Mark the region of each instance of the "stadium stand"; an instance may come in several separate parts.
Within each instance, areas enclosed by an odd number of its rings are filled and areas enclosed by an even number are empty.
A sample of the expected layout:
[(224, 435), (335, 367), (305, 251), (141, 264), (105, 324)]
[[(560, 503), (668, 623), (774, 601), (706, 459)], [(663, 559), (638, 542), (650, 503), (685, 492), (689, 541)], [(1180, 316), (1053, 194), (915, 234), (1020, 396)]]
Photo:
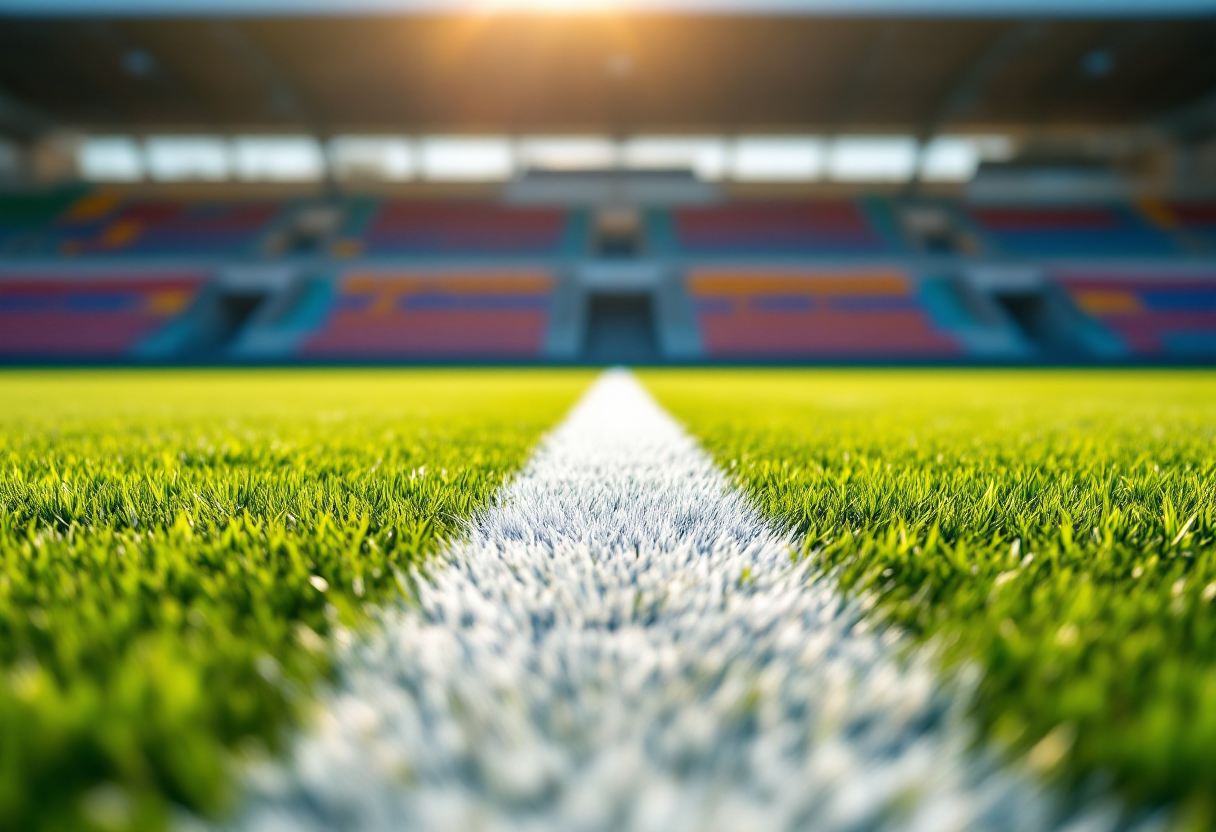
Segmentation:
[(78, 200), (85, 189), (77, 187), (59, 189), (43, 193), (5, 194), (0, 199), (0, 255), (20, 255), (36, 251), (42, 235), (68, 207)]
[[(259, 362), (535, 358), (557, 362), (654, 362), (829, 360), (1085, 363), (1155, 355), (1161, 363), (1189, 362), (1208, 335), (1167, 320), (1206, 320), (1201, 298), (1167, 316), (1160, 307), (1180, 272), (1216, 272), (1215, 62), (1210, 60), (1214, 15), (1152, 8), (1153, 24), (1111, 10), (1014, 9), (996, 16), (958, 9), (865, 10), (844, 15), (801, 1), (775, 15), (729, 0), (739, 13), (722, 14), (700, 1), (674, 15), (627, 14), (629, 37), (613, 40), (596, 15), (542, 15), (552, 43), (538, 50), (531, 11), (497, 16), (469, 45), (465, 2), (370, 15), (329, 0), (331, 15), (279, 1), (268, 15), (220, 16), (216, 37), (187, 37), (210, 17), (151, 14), (164, 0), (132, 15), (42, 10), (67, 0), (22, 0), (0, 31), (0, 274), (76, 275), (102, 282), (141, 272), (206, 272), (205, 287), (178, 325), (127, 355), (132, 361)], [(1084, 312), (1059, 271), (1117, 283), (1128, 312)], [(506, 291), (503, 274), (533, 275), (543, 288)], [(63, 343), (62, 355), (90, 361), (95, 352)], [(1116, 273), (1139, 271), (1144, 291)], [(318, 69), (321, 53), (343, 76)]]
[(912, 278), (899, 269), (841, 270), (758, 270), (708, 269), (691, 272), (686, 282), (696, 310), (707, 358), (806, 359), (945, 358), (962, 352), (956, 340), (933, 322)]
[(551, 274), (538, 270), (491, 272), (406, 272), (374, 273), (357, 270), (342, 277), (319, 329), (306, 340), (302, 351), (305, 356), (324, 359), (467, 358), (490, 360), (538, 359), (542, 354), (555, 281)]
[(1171, 232), (1177, 232), (1192, 240), (1198, 241), (1200, 250), (1205, 253), (1216, 252), (1216, 202), (1197, 202), (1163, 201), (1153, 200), (1142, 203), (1141, 207), (1144, 214), (1159, 227)]
[(1067, 256), (1153, 256), (1175, 254), (1179, 249), (1170, 237), (1145, 221), (1129, 207), (1122, 205), (1096, 206), (1033, 206), (969, 207), (967, 213), (995, 253), (1044, 257)]
[(891, 250), (891, 243), (880, 232), (857, 200), (825, 200), (812, 202), (740, 203), (709, 207), (685, 208), (673, 212), (674, 234), (677, 247), (685, 253), (724, 255), (816, 255), (880, 254)]
[[(6, 194), (0, 201), (0, 261), (10, 264), (0, 276), (0, 360), (236, 360), (269, 361), (591, 360), (585, 346), (551, 353), (545, 347), (559, 308), (581, 309), (581, 282), (604, 258), (584, 208), (509, 207), (493, 201), (388, 200), (369, 194), (331, 198), (332, 229), (304, 254), (291, 236), (304, 201), (266, 195), (226, 200), (148, 199), (145, 191), (77, 187), (42, 193)], [(703, 207), (648, 207), (627, 260), (660, 273), (672, 272), (675, 307), (686, 309), (687, 353), (659, 355), (655, 360), (1025, 360), (1030, 354), (996, 338), (993, 322), (964, 302), (971, 294), (951, 286), (965, 263), (993, 264), (1015, 258), (1045, 275), (1072, 318), (1059, 327), (1079, 327), (1104, 345), (1069, 353), (1067, 360), (1109, 360), (1121, 354), (1142, 360), (1189, 361), (1216, 356), (1215, 277), (1177, 279), (1170, 274), (1204, 268), (1216, 250), (1216, 204), (1162, 200), (1094, 207), (983, 207), (943, 200), (954, 227), (979, 236), (984, 250), (966, 255), (948, 251), (930, 264), (902, 242), (894, 220), (897, 198), (862, 197), (763, 203), (746, 199)], [(218, 278), (233, 268), (246, 283), (250, 267), (275, 276), (265, 313), (246, 327), (225, 327), (230, 294)], [(120, 256), (156, 258), (157, 276), (145, 279), (114, 262)], [(587, 316), (571, 310), (569, 343), (586, 344)], [(556, 305), (559, 268), (571, 302)], [(336, 279), (328, 255), (352, 261)], [(656, 344), (674, 339), (662, 317)], [(67, 254), (74, 261), (69, 273), (55, 262)], [(1073, 332), (1070, 343), (1091, 343)]]
[(358, 237), (348, 237), (337, 242), (338, 253), (344, 256), (368, 255), (544, 255), (556, 253), (562, 244), (567, 226), (567, 212), (561, 209), (541, 208), (517, 208), (485, 203), (457, 203), (398, 201), (385, 201), (367, 216), (366, 225)]
[(1130, 354), (1142, 358), (1187, 358), (1216, 356), (1216, 270), (1209, 274), (1183, 278), (1160, 273), (1112, 273), (1099, 270), (1060, 271), (1053, 275), (1081, 311), (1098, 322), (1120, 340)]
[(356, 258), (363, 254), (366, 246), (363, 238), (380, 209), (380, 201), (372, 196), (356, 196), (348, 200), (345, 208), (343, 220), (337, 238), (332, 245), (330, 252), (333, 256), (341, 258)]
[(53, 252), (62, 255), (156, 255), (165, 256), (238, 255), (252, 253), (260, 236), (284, 207), (282, 203), (270, 200), (255, 201), (148, 199), (123, 200), (104, 190), (83, 196), (50, 226), (48, 234)]
[(186, 311), (205, 284), (205, 275), (193, 273), (166, 273), (131, 277), (117, 276), (85, 277), (46, 274), (0, 278), (0, 357), (13, 360), (72, 359), (86, 358), (110, 360), (133, 357), (140, 345)]

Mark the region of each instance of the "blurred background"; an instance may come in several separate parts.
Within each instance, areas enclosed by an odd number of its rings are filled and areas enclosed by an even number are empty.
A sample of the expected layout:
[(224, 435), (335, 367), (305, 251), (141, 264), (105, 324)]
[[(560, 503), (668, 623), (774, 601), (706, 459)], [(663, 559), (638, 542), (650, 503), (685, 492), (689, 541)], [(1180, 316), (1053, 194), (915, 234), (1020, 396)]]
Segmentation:
[(1191, 0), (1139, 2), (729, 0), (482, 2), (447, 0), (162, 0), (0, 0), (0, 363), (43, 363), (977, 363), (1189, 363), (1216, 359), (1216, 3)]

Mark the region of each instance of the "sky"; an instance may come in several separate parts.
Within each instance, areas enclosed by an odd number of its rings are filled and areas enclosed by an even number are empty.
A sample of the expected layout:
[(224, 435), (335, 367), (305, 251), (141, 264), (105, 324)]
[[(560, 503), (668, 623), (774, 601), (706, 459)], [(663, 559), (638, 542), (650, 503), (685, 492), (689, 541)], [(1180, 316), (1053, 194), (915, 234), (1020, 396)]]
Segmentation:
[(898, 14), (936, 15), (1052, 16), (1121, 15), (1152, 16), (1210, 14), (1216, 16), (1216, 0), (0, 0), (0, 14), (61, 15), (65, 14), (148, 15), (185, 14), (241, 15), (282, 14), (420, 13), (443, 11), (575, 11), (623, 9), (633, 11), (691, 11), (748, 14), (815, 14), (819, 13), (865, 15)]

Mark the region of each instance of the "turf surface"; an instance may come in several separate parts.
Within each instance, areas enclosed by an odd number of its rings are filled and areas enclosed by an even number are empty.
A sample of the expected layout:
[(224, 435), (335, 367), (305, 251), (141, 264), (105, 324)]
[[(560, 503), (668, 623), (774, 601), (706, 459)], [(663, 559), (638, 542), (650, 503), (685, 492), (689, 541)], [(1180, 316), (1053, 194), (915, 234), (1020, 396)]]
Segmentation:
[(1216, 821), (1216, 379), (1208, 373), (754, 371), (697, 373), (653, 372), (643, 376), (654, 393), (696, 434), (770, 516), (800, 532), (808, 562), (832, 571), (842, 587), (920, 640), (933, 640), (947, 665), (972, 664), (982, 671), (975, 708), (981, 727), (1042, 771), (1074, 782), (1105, 773), (1130, 800), (1142, 806), (1174, 801), (1184, 807), (1183, 825), (1209, 829)]
[(0, 808), (0, 829), (25, 830), (161, 828), (175, 804), (210, 814), (225, 806), (228, 752), (272, 748), (308, 702), (309, 685), (327, 671), (327, 638), (336, 623), (358, 624), (363, 605), (397, 597), (404, 568), (419, 561), (487, 499), (585, 388), (590, 374), (523, 372), (132, 372), (11, 372), (0, 375)]
[(446, 564), (417, 586), (416, 605), (388, 610), (352, 649), (339, 651), (339, 686), (323, 694), (325, 712), (270, 769), (251, 770), (240, 816), (226, 832), (474, 832), (1108, 832), (1162, 832), (1158, 827), (1120, 828), (1105, 807), (1085, 806), (1079, 817), (1020, 772), (1004, 770), (992, 754), (968, 754), (964, 700), (936, 683), (928, 660), (903, 666), (887, 634), (859, 623), (860, 608), (843, 604), (832, 585), (790, 558), (789, 539), (776, 535), (696, 443), (627, 376), (615, 372), (600, 380), (460, 543), (444, 550)]

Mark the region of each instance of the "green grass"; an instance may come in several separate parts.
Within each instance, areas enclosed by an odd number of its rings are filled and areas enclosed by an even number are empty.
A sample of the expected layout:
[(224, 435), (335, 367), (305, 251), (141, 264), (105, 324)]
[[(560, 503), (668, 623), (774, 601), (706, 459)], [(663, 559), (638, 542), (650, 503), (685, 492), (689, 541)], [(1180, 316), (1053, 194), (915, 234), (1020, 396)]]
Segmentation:
[(1048, 775), (1073, 782), (1103, 771), (1135, 805), (1181, 805), (1184, 826), (1216, 827), (1216, 375), (1197, 372), (1010, 372), (726, 371), (700, 374), (653, 372), (644, 377), (657, 396), (683, 420), (771, 517), (799, 532), (810, 564), (832, 571), (843, 588), (919, 641), (933, 641), (946, 665), (971, 664), (983, 671), (974, 711), (983, 730)]
[(426, 556), (488, 498), (587, 385), (588, 374), (524, 372), (11, 372), (0, 374), (0, 829), (28, 831), (163, 827), (174, 804), (208, 814), (224, 810), (230, 754), (274, 747), (308, 702), (309, 687), (327, 671), (327, 635), (336, 623), (358, 624), (363, 606), (399, 596), (399, 572)]

